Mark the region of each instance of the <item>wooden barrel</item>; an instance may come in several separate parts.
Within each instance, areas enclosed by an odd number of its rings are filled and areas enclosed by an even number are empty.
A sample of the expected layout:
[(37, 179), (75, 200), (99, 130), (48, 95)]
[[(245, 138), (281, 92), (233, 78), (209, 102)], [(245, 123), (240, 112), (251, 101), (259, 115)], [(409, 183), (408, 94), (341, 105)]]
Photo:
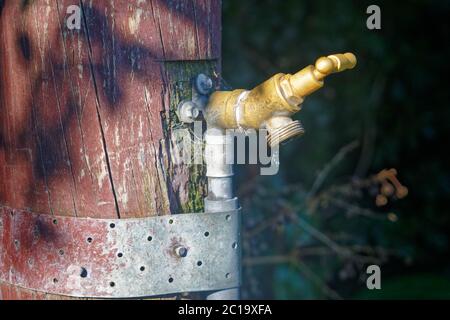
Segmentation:
[[(138, 0), (122, 1), (116, 0), (76, 1), (62, 0), (16, 1), (2, 0), (0, 4), (0, 202), (2, 216), (16, 210), (42, 215), (101, 218), (136, 218), (149, 216), (201, 211), (205, 187), (202, 165), (174, 162), (172, 133), (180, 124), (175, 112), (180, 99), (188, 98), (191, 93), (191, 79), (200, 72), (215, 77), (220, 73), (220, 1), (200, 0)], [(27, 252), (10, 231), (2, 238), (2, 249), (16, 244), (19, 260), (0, 254), (3, 264), (0, 274), (0, 299), (62, 299), (68, 297), (48, 293), (38, 288), (31, 289), (18, 286), (13, 280), (33, 274), (46, 274), (46, 269), (25, 268)], [(0, 225), (0, 232), (7, 229)]]

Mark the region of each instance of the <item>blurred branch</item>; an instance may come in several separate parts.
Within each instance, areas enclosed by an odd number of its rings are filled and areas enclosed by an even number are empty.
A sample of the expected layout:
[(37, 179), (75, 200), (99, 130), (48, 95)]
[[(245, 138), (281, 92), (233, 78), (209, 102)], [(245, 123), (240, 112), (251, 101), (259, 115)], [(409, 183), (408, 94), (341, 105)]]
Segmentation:
[(310, 280), (327, 296), (332, 299), (338, 300), (342, 300), (342, 298), (337, 292), (332, 289), (316, 274), (305, 264), (297, 260), (298, 261), (295, 261), (294, 265), (304, 276)]
[(299, 260), (297, 254), (295, 253), (288, 255), (275, 256), (257, 257), (244, 259), (243, 263), (247, 266), (251, 266), (269, 264), (274, 264), (287, 263), (293, 266), (308, 279), (324, 293), (328, 297), (332, 299), (342, 299), (337, 292), (332, 289), (316, 274), (312, 270)]
[(361, 177), (365, 176), (370, 166), (375, 147), (376, 129), (376, 123), (373, 110), (375, 108), (379, 105), (385, 88), (386, 79), (385, 79), (384, 75), (378, 75), (375, 79), (372, 88), (371, 92), (367, 101), (367, 110), (365, 114), (364, 125), (364, 133), (363, 144), (361, 149), (361, 153), (354, 172), (354, 176)]
[(332, 158), (330, 162), (326, 164), (324, 168), (320, 171), (311, 188), (307, 195), (305, 203), (308, 203), (311, 198), (315, 195), (320, 188), (331, 171), (333, 169), (345, 158), (345, 156), (359, 146), (359, 141), (353, 141), (340, 149), (336, 155)]
[(280, 212), (268, 219), (264, 220), (255, 227), (250, 230), (246, 231), (244, 235), (244, 238), (251, 238), (264, 231), (265, 229), (270, 227), (274, 225), (279, 218), (281, 214), (281, 212)]
[(380, 220), (387, 220), (387, 216), (379, 214), (371, 210), (359, 207), (343, 200), (329, 196), (326, 196), (326, 199), (334, 204), (336, 207), (341, 208), (347, 210), (347, 214), (350, 216), (355, 215), (360, 215), (369, 218)]
[(353, 254), (351, 251), (341, 246), (337, 243), (315, 228), (303, 219), (296, 215), (289, 204), (285, 203), (284, 207), (287, 209), (285, 212), (293, 222), (297, 224), (301, 228), (309, 234), (330, 248), (335, 252), (341, 256), (345, 257), (349, 257)]
[(374, 262), (374, 258), (362, 255), (348, 247), (343, 246), (339, 244), (333, 240), (324, 233), (319, 230), (300, 217), (292, 210), (291, 206), (287, 202), (284, 205), (285, 210), (285, 214), (289, 216), (290, 219), (306, 232), (314, 238), (328, 247), (337, 254), (341, 257), (351, 260), (357, 261), (363, 263)]
[[(265, 265), (276, 264), (289, 263), (300, 258), (309, 257), (326, 256), (335, 255), (336, 253), (328, 247), (320, 246), (316, 246), (312, 247), (300, 247), (292, 251), (291, 253), (283, 255), (254, 256), (244, 258), (242, 263), (246, 266), (250, 266)], [(364, 257), (367, 258), (364, 262), (379, 263), (385, 260), (385, 257), (397, 254), (382, 247), (375, 247), (359, 245), (348, 246), (351, 251), (369, 255)]]

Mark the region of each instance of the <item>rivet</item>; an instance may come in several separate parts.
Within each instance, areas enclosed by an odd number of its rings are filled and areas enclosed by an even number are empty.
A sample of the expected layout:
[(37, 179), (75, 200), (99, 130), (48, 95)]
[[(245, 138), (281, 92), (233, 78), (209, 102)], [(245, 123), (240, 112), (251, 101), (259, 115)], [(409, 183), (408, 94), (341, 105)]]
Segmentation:
[(175, 248), (175, 253), (178, 255), (176, 256), (182, 257), (186, 257), (188, 252), (187, 248), (183, 246), (179, 246)]

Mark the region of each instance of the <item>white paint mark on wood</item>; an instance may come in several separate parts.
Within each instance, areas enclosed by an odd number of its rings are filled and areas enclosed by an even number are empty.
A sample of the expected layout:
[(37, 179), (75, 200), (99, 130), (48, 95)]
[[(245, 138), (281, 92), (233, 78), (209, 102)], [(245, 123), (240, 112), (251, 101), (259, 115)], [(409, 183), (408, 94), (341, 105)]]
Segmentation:
[(103, 160), (102, 162), (103, 159), (99, 159), (99, 162), (101, 162), (100, 169), (102, 170), (98, 173), (97, 177), (97, 181), (99, 189), (101, 189), (103, 185), (105, 178), (108, 178), (108, 173), (109, 175), (106, 164)]
[(141, 16), (143, 12), (143, 10), (139, 8), (138, 8), (134, 11), (133, 15), (128, 18), (128, 22), (129, 30), (131, 34), (135, 34), (137, 31), (139, 27), (141, 19)]

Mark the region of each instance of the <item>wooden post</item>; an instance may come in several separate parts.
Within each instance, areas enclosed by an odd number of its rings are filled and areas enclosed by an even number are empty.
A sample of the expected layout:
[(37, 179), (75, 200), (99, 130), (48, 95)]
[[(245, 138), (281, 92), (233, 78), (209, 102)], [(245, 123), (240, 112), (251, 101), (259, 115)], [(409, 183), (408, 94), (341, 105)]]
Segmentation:
[[(201, 72), (213, 77), (220, 73), (220, 24), (221, 4), (219, 0), (147, 0), (120, 1), (116, 0), (77, 1), (71, 0), (7, 1), (1, 0), (0, 8), (0, 205), (44, 214), (102, 218), (128, 218), (201, 211), (205, 187), (202, 165), (176, 164), (173, 158), (172, 131), (180, 125), (174, 110), (181, 98), (190, 98), (190, 79)], [(62, 297), (16, 287), (12, 284), (0, 283), (0, 299), (61, 299)], [(73, 12), (66, 13), (70, 5), (76, 5), (81, 11), (81, 28), (68, 29), (67, 21)]]

